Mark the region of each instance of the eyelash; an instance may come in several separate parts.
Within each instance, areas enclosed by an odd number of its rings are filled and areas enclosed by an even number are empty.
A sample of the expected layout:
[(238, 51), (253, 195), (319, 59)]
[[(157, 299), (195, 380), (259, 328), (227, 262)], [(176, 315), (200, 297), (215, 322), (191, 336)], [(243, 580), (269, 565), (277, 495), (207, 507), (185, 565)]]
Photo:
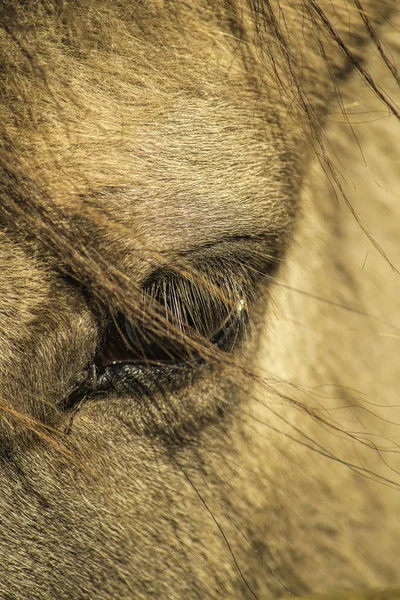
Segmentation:
[[(168, 386), (171, 381), (184, 383), (190, 373), (206, 363), (200, 352), (194, 350), (195, 345), (186, 342), (203, 339), (207, 345), (211, 344), (221, 351), (230, 353), (242, 338), (248, 324), (247, 303), (250, 289), (244, 278), (214, 280), (209, 289), (184, 277), (169, 273), (160, 273), (144, 285), (143, 296), (144, 313), (149, 313), (150, 317), (140, 323), (133, 324), (122, 314), (115, 315), (106, 328), (94, 360), (83, 372), (79, 382), (71, 391), (64, 403), (64, 409), (70, 409), (88, 397), (113, 391), (129, 393), (150, 394), (152, 389)], [(161, 335), (152, 332), (151, 314), (161, 314), (165, 333)]]

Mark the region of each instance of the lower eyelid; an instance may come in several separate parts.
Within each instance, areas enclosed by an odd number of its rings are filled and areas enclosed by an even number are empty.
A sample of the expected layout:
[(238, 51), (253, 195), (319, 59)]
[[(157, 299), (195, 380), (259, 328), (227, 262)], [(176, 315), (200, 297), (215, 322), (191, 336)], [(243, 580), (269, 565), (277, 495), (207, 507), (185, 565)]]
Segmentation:
[(127, 363), (115, 363), (107, 366), (99, 372), (92, 368), (93, 376), (87, 377), (81, 385), (76, 386), (63, 403), (63, 410), (68, 411), (79, 405), (85, 400), (106, 398), (111, 393), (115, 393), (121, 396), (153, 397), (155, 394), (175, 391), (191, 383), (196, 375), (208, 365), (199, 361), (195, 370), (194, 365), (183, 364), (175, 365), (146, 367)]
[[(105, 368), (98, 378), (98, 387), (100, 391), (133, 392), (138, 392), (148, 394), (152, 394), (165, 388), (172, 382), (176, 384), (178, 379), (187, 379), (188, 375), (192, 373), (193, 369), (193, 365), (189, 366), (183, 362), (181, 365), (171, 365), (160, 367), (154, 366), (150, 367), (136, 366), (130, 364), (116, 365), (111, 365)], [(201, 367), (200, 362), (197, 366)]]

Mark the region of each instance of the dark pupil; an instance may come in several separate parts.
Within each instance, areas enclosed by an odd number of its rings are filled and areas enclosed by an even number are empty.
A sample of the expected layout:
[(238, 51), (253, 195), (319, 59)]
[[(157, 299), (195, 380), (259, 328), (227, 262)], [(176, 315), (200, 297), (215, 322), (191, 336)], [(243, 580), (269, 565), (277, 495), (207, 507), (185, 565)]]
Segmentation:
[(196, 353), (185, 342), (185, 338), (195, 335), (215, 344), (222, 350), (231, 351), (244, 325), (244, 312), (240, 299), (232, 300), (221, 293), (214, 293), (186, 279), (175, 276), (154, 281), (145, 288), (144, 301), (150, 315), (155, 309), (163, 317), (163, 331), (161, 335), (152, 331), (151, 322), (132, 323), (123, 315), (119, 315), (111, 325), (108, 331), (103, 345), (98, 355), (97, 366), (103, 367), (116, 363), (152, 364), (186, 362), (196, 360)]

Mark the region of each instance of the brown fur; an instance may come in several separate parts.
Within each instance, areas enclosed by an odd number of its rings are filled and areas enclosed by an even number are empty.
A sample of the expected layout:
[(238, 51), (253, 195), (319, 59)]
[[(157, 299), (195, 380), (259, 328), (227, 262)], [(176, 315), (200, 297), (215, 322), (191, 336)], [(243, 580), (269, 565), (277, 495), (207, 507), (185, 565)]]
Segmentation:
[[(1, 74), (0, 339), (1, 448), (0, 493), (0, 596), (6, 598), (257, 598), (399, 584), (399, 510), (396, 436), (398, 316), (398, 122), (395, 26), (399, 18), (396, 2), (230, 1), (163, 2), (55, 1), (23, 2), (4, 2), (0, 9)], [(127, 388), (123, 380), (98, 395), (90, 370), (107, 343), (109, 329), (122, 313), (161, 346), (197, 355), (193, 365), (180, 368), (143, 364)], [(208, 328), (219, 308), (233, 314), (243, 296), (250, 326), (231, 354), (215, 347)], [(167, 280), (178, 304), (198, 295), (197, 327), (181, 330), (182, 322), (154, 301)], [(84, 376), (95, 387), (78, 397)]]

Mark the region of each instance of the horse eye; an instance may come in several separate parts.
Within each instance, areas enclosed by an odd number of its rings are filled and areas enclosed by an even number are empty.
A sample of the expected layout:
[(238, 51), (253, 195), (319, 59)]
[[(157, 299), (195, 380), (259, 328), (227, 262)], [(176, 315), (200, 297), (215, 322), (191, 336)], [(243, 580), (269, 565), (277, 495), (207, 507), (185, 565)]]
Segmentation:
[[(190, 339), (215, 345), (220, 351), (231, 352), (243, 336), (247, 323), (247, 314), (245, 296), (241, 289), (225, 289), (219, 294), (208, 290), (182, 277), (172, 276), (163, 276), (149, 283), (143, 291), (143, 314), (149, 316), (133, 322), (121, 313), (114, 316), (106, 330), (93, 362), (87, 369), (79, 384), (68, 397), (67, 405), (71, 406), (86, 396), (110, 391), (137, 392), (137, 378), (165, 380), (167, 375), (173, 372), (175, 384), (179, 373), (185, 374), (204, 363), (200, 351), (196, 352), (196, 345), (188, 343)], [(162, 327), (155, 327), (151, 317), (154, 311), (161, 317)]]
[[(231, 352), (243, 335), (247, 319), (244, 299), (238, 301), (234, 307), (215, 305), (212, 314), (203, 314), (199, 307), (191, 307), (181, 306), (178, 314), (169, 313), (170, 322), (175, 326), (173, 335), (166, 329), (162, 334), (152, 332), (151, 323), (147, 326), (142, 323), (135, 325), (128, 320), (124, 315), (118, 315), (109, 328), (95, 361), (96, 365), (99, 370), (111, 365), (135, 364), (143, 369), (175, 365), (184, 363), (188, 365), (197, 363), (201, 361), (192, 346), (186, 343), (192, 332), (203, 337), (206, 342), (210, 342), (223, 352)], [(176, 334), (177, 328), (181, 335)]]

